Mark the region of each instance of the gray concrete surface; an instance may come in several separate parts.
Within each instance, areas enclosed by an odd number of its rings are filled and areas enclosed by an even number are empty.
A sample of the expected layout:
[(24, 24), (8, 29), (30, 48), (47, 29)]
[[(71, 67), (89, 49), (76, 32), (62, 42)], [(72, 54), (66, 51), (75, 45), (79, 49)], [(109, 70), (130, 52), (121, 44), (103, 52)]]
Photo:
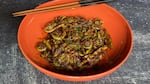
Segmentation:
[(45, 75), (37, 70), (30, 64), (27, 61), (22, 54), (18, 46), (17, 41), (17, 33), (18, 27), (23, 17), (15, 17), (17, 18), (12, 17), (11, 13), (17, 10), (17, 11), (27, 9), (33, 8), (38, 5), (47, 1), (49, 0), (0, 0), (0, 84), (150, 84), (150, 32), (150, 0), (115, 0), (114, 2), (110, 3), (109, 4), (115, 8), (123, 14), (129, 22), (132, 28), (134, 37), (134, 46), (131, 54), (129, 58), (122, 67), (112, 74), (103, 78), (99, 79), (93, 81), (76, 83), (59, 80)]

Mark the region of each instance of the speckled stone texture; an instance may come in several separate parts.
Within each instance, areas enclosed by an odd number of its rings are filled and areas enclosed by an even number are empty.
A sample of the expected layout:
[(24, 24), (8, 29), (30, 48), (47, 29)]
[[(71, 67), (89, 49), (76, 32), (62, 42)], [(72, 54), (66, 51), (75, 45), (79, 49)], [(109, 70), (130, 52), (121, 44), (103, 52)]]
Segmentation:
[(110, 3), (109, 4), (123, 14), (129, 22), (132, 28), (134, 37), (134, 45), (133, 50), (129, 58), (121, 68), (120, 68), (115, 72), (110, 75), (103, 78), (99, 79), (93, 81), (76, 83), (59, 80), (45, 75), (37, 70), (30, 64), (29, 64), (20, 51), (20, 50), (17, 43), (17, 33), (18, 27), (23, 17), (15, 17), (17, 18), (12, 17), (11, 13), (17, 10), (17, 11), (22, 10), (34, 8), (36, 6), (49, 0), (0, 0), (0, 84), (150, 84), (150, 32), (150, 0), (115, 0), (114, 2)]

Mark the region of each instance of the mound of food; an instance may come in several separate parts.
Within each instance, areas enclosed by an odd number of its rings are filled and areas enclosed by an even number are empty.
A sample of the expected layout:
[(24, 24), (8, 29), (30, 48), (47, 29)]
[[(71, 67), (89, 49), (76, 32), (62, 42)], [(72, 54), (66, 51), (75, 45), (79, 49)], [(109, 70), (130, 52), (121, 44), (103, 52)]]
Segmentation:
[(45, 38), (40, 42), (37, 43), (36, 49), (40, 52), (40, 56), (44, 58), (50, 62), (56, 69), (63, 70), (73, 70), (71, 71), (77, 70), (81, 70), (85, 69), (90, 68), (98, 63), (106, 53), (107, 49), (111, 49), (112, 45), (112, 41), (109, 34), (107, 32), (102, 26), (102, 24), (103, 24), (101, 20), (97, 18), (91, 19), (87, 19), (83, 17), (79, 16), (59, 16), (55, 18), (55, 19), (48, 23), (48, 24), (44, 29), (44, 31), (48, 34), (46, 38)]

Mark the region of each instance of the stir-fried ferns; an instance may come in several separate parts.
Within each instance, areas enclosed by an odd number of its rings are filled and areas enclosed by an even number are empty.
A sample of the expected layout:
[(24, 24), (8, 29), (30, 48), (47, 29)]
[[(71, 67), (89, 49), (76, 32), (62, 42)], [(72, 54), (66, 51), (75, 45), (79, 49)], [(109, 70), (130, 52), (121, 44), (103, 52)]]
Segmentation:
[(40, 52), (41, 56), (49, 61), (56, 69), (65, 70), (80, 70), (88, 68), (92, 68), (91, 67), (99, 62), (102, 56), (104, 56), (105, 53), (108, 48), (111, 48), (112, 44), (111, 38), (110, 37), (106, 30), (102, 28), (102, 22), (100, 19), (96, 18), (92, 19), (93, 20), (88, 20), (82, 17), (78, 16), (58, 16), (47, 25), (44, 30), (48, 35), (43, 41), (38, 43), (36, 47), (39, 52)]

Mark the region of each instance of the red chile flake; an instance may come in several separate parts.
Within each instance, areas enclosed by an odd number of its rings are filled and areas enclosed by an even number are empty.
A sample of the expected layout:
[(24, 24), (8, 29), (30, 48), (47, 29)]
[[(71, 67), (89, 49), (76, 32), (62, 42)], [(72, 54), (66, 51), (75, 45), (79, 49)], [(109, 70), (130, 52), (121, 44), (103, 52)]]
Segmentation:
[(44, 58), (50, 62), (56, 69), (63, 70), (73, 70), (71, 71), (78, 70), (82, 70), (88, 68), (90, 68), (98, 63), (105, 54), (107, 49), (111, 49), (112, 45), (112, 41), (109, 34), (107, 32), (102, 26), (103, 23), (102, 22), (100, 19), (96, 18), (88, 20), (83, 17), (79, 16), (59, 16), (55, 18), (55, 19), (48, 23), (48, 24), (44, 29), (45, 32), (49, 34), (48, 35), (42, 42), (38, 42), (36, 47), (38, 52), (40, 52), (40, 56)]

